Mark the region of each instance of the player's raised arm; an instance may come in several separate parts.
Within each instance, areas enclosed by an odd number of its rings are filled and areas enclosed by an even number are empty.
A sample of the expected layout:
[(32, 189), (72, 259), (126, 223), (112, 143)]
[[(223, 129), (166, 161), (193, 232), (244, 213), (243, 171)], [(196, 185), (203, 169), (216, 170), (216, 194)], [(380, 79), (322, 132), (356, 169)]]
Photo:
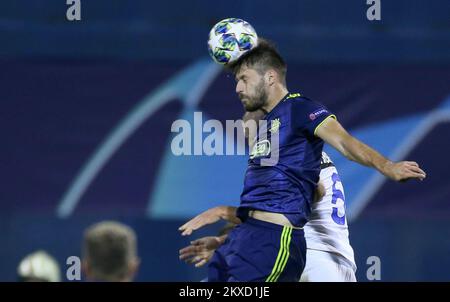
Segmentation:
[(316, 130), (314, 134), (335, 148), (347, 158), (363, 165), (375, 168), (387, 177), (396, 181), (404, 181), (410, 179), (418, 179), (422, 180), (426, 177), (426, 173), (422, 170), (416, 162), (407, 161), (403, 161), (395, 163), (387, 159), (375, 150), (360, 141), (352, 136), (343, 128), (339, 122), (331, 118), (327, 118)]
[(186, 223), (178, 229), (183, 233), (180, 235), (184, 236), (192, 234), (192, 232), (206, 225), (214, 223), (221, 219), (237, 224), (241, 223), (240, 219), (237, 217), (236, 212), (237, 208), (229, 206), (217, 206), (219, 207), (212, 208), (198, 215), (191, 220)]

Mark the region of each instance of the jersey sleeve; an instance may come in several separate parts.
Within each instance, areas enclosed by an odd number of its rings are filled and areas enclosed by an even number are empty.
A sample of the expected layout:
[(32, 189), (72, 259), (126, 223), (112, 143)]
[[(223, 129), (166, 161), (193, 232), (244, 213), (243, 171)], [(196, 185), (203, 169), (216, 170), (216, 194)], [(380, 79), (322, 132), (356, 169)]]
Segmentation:
[(315, 136), (316, 131), (323, 123), (326, 119), (331, 118), (337, 119), (335, 115), (329, 111), (327, 107), (321, 104), (308, 99), (301, 99), (292, 101), (291, 110), (291, 120), (292, 126), (294, 131), (303, 133), (309, 136)]

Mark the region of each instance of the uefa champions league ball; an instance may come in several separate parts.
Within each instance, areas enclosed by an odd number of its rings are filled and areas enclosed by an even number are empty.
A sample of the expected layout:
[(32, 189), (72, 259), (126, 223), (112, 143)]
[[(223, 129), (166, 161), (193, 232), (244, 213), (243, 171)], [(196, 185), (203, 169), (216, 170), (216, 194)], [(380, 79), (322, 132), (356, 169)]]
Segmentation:
[(227, 18), (217, 23), (210, 31), (208, 41), (208, 49), (209, 53), (216, 63), (223, 64), (223, 65), (234, 62), (246, 52), (257, 46), (258, 37), (256, 32), (252, 26), (247, 22), (241, 19), (233, 18)]

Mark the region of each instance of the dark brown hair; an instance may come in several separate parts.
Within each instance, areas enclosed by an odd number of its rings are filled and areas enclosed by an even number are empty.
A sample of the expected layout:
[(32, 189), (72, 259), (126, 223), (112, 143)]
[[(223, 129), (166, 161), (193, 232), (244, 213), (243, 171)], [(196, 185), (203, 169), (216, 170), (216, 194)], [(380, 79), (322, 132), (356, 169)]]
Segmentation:
[(244, 54), (235, 62), (228, 64), (227, 67), (235, 76), (243, 66), (257, 70), (259, 74), (263, 74), (270, 69), (274, 69), (280, 76), (280, 80), (285, 84), (286, 73), (287, 71), (287, 66), (285, 62), (277, 50), (273, 43), (263, 38), (259, 38), (257, 46)]

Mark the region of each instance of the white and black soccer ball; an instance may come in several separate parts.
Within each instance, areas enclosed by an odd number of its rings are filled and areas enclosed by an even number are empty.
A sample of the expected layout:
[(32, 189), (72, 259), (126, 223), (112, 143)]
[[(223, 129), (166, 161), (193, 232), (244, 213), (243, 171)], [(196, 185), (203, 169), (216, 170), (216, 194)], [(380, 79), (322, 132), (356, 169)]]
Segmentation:
[(234, 62), (246, 52), (257, 46), (258, 40), (257, 34), (253, 27), (247, 22), (241, 19), (235, 18), (227, 18), (217, 23), (210, 31), (208, 41), (208, 49), (209, 53), (216, 63), (223, 64), (223, 65)]

